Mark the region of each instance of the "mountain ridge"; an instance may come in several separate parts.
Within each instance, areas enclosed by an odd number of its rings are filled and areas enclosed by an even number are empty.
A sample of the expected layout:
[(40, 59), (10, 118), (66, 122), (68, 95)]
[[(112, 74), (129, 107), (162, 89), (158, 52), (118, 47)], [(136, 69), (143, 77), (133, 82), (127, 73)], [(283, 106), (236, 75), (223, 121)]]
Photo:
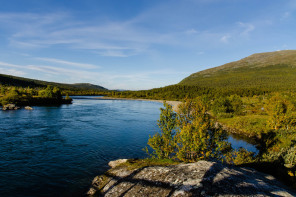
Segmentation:
[(44, 81), (42, 80), (32, 79), (21, 77), (11, 75), (1, 74), (0, 75), (0, 84), (3, 85), (15, 86), (28, 87), (45, 87), (48, 85), (52, 85), (58, 87), (63, 90), (93, 90), (102, 91), (106, 91), (109, 90), (101, 86), (88, 83), (77, 83), (71, 84), (52, 82)]
[(241, 59), (237, 61), (232, 62), (216, 67), (197, 72), (192, 74), (184, 79), (177, 84), (181, 85), (195, 85), (203, 87), (221, 87), (232, 88), (236, 87), (251, 88), (257, 87), (262, 88), (270, 88), (282, 90), (295, 89), (296, 83), (296, 50), (283, 50), (285, 51), (280, 51), (261, 53), (257, 53)]

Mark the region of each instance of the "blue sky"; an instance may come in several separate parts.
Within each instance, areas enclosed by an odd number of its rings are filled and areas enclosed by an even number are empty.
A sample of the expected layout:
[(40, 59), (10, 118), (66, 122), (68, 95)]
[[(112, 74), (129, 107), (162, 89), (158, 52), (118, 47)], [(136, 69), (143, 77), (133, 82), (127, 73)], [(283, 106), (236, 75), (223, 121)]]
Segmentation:
[(77, 83), (86, 82), (104, 86), (109, 89), (129, 89), (134, 90), (147, 89), (175, 84), (192, 73), (240, 59), (255, 53), (291, 49), (296, 49), (296, 0), (290, 0), (147, 0), (17, 0), (0, 0), (0, 73), (36, 79), (66, 83)]

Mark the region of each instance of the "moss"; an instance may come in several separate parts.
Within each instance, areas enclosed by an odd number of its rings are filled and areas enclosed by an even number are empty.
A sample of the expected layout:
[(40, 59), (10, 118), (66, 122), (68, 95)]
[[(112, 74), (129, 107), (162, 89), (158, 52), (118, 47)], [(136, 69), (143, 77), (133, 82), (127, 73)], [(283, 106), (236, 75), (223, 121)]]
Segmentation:
[(159, 159), (147, 158), (145, 159), (130, 159), (126, 162), (119, 165), (118, 167), (122, 167), (124, 166), (128, 168), (128, 170), (132, 170), (141, 168), (145, 167), (154, 166), (165, 166), (176, 165), (182, 162), (175, 161), (170, 159)]

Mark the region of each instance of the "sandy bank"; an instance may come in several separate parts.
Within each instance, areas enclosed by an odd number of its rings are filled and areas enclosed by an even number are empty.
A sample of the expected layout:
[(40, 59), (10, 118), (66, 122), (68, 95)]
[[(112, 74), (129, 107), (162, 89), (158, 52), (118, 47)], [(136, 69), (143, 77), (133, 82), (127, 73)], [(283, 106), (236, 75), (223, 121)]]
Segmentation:
[[(108, 100), (132, 100), (145, 101), (149, 101), (162, 103), (166, 100), (161, 100), (145, 99), (139, 99), (127, 98), (123, 98), (107, 97), (99, 97), (95, 99)], [(169, 104), (172, 105), (174, 111), (176, 111), (177, 110), (180, 103), (183, 103), (179, 101), (165, 101)]]

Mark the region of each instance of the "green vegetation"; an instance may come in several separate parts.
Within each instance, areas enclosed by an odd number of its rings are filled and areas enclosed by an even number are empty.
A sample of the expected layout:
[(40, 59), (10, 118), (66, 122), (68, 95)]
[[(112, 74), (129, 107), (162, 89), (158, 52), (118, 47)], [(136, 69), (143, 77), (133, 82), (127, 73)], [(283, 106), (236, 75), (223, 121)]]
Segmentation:
[(224, 65), (199, 72), (193, 74), (183, 80), (178, 84), (165, 87), (139, 91), (131, 91), (113, 92), (109, 94), (109, 96), (125, 98), (143, 98), (152, 99), (175, 100), (182, 100), (185, 98), (190, 98), (192, 99), (203, 95), (207, 95), (211, 98), (218, 97), (230, 96), (235, 94), (241, 97), (250, 97), (268, 94), (274, 92), (279, 92), (296, 91), (296, 50), (289, 50), (285, 51), (280, 51), (265, 53), (255, 54), (238, 61), (229, 63)]
[(179, 83), (181, 85), (193, 85), (203, 87), (212, 87), (234, 89), (239, 87), (248, 89), (253, 88), (258, 88), (270, 91), (279, 91), (296, 90), (296, 50), (290, 50), (288, 51), (280, 51), (265, 53), (255, 54), (238, 61), (229, 63), (218, 67), (195, 73), (186, 78)]
[[(226, 141), (226, 133), (220, 128), (215, 127), (213, 120), (207, 112), (206, 108), (201, 99), (197, 99), (193, 100), (188, 100), (180, 105), (179, 112), (177, 113), (173, 111), (171, 106), (164, 102), (164, 108), (161, 108), (161, 114), (158, 122), (161, 132), (156, 134), (148, 139), (148, 144), (153, 150), (151, 156), (161, 159), (177, 159), (181, 161), (197, 161), (203, 159), (208, 160), (217, 159), (221, 160), (223, 156), (229, 149), (229, 145)], [(148, 148), (146, 148), (147, 152)]]
[(120, 166), (124, 166), (128, 167), (129, 170), (137, 169), (145, 167), (154, 166), (167, 166), (179, 164), (180, 162), (172, 160), (173, 159), (160, 159), (150, 158), (147, 158), (143, 159), (128, 159), (128, 161), (119, 165)]
[(254, 88), (240, 88), (239, 86), (236, 88), (230, 88), (224, 87), (226, 88), (205, 87), (186, 85), (173, 85), (161, 88), (157, 88), (149, 90), (133, 91), (113, 91), (106, 94), (109, 96), (121, 98), (143, 98), (147, 99), (168, 100), (183, 100), (184, 98), (188, 98), (192, 99), (206, 95), (207, 97), (212, 98), (222, 96), (229, 96), (235, 94), (242, 96), (246, 96), (263, 95), (270, 92), (270, 91), (266, 89)]
[(26, 88), (10, 86), (0, 86), (1, 90), (0, 99), (0, 105), (5, 106), (3, 105), (10, 104), (15, 104), (20, 106), (31, 105), (51, 105), (68, 104), (72, 102), (72, 100), (69, 96), (64, 99), (63, 100), (62, 94), (59, 88), (48, 85), (46, 88), (35, 88), (33, 89), (29, 87)]
[[(296, 95), (292, 94), (282, 94), (276, 93), (263, 97), (240, 98), (236, 95), (225, 97), (219, 97), (213, 100), (205, 99), (205, 97), (192, 100), (186, 99), (180, 106), (178, 111), (174, 112), (171, 106), (165, 103), (161, 111), (160, 118), (157, 125), (160, 127), (160, 132), (149, 138), (148, 144), (152, 149), (151, 158), (166, 159), (177, 161), (193, 162), (200, 160), (219, 160), (236, 165), (249, 166), (273, 175), (290, 185), (296, 188), (296, 146), (295, 101)], [(256, 154), (241, 148), (238, 150), (233, 150), (225, 140), (226, 138), (225, 131), (218, 126), (214, 124), (217, 120), (221, 125), (229, 131), (254, 138), (260, 153)], [(147, 153), (150, 149), (146, 148)], [(205, 106), (209, 106), (208, 110)]]

